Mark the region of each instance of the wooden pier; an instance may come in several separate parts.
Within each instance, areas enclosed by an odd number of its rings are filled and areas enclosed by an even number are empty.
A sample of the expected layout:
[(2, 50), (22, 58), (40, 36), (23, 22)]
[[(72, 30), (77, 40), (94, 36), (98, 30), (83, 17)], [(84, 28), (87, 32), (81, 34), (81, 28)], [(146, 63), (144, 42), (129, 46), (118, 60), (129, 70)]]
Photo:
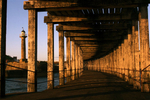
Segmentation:
[[(36, 93), (26, 94), (24, 98), (23, 95), (18, 95), (13, 97), (25, 99), (27, 95), (34, 95), (29, 97), (34, 99), (34, 97), (40, 99), (40, 96), (46, 99), (78, 99), (101, 98), (113, 98), (117, 99), (117, 97), (126, 100), (125, 98), (129, 99), (133, 97), (142, 99), (142, 93), (129, 89), (125, 81), (132, 85), (134, 89), (139, 89), (143, 92), (150, 92), (150, 70), (148, 58), (149, 54), (149, 42), (148, 19), (148, 11), (147, 7), (150, 2), (150, 0), (26, 0), (23, 5), (25, 10), (28, 10), (28, 71), (27, 88), (27, 92), (37, 92), (37, 26), (37, 21), (38, 13), (45, 11), (47, 12), (47, 16), (43, 17), (44, 21), (47, 25), (47, 58), (48, 56), (47, 65), (47, 84), (48, 90), (40, 93)], [(1, 97), (5, 97), (5, 70), (6, 38), (6, 10), (7, 0), (0, 0), (0, 59), (1, 66), (0, 69), (0, 93)], [(53, 89), (54, 81), (53, 71), (54, 59), (54, 24), (60, 24), (55, 28), (59, 33), (59, 84), (58, 89)], [(64, 35), (67, 39), (67, 43), (66, 52), (67, 57), (66, 60), (68, 66), (64, 67)], [(99, 73), (95, 72), (96, 76), (92, 76), (95, 73), (86, 71), (82, 77), (83, 68), (89, 70), (100, 71)], [(114, 78), (113, 75), (117, 76), (124, 80), (124, 81), (119, 80), (119, 84), (110, 78)], [(67, 82), (71, 82), (64, 85), (64, 74), (67, 70)], [(94, 83), (89, 83), (92, 81)]]
[(22, 93), (18, 94), (6, 95), (6, 97), (0, 100), (150, 100), (150, 96), (149, 93), (141, 93), (140, 90), (134, 90), (131, 85), (130, 85), (126, 82), (120, 78), (113, 75), (95, 71), (84, 71), (83, 75), (78, 79), (65, 84), (65, 85), (56, 86), (54, 89), (49, 89), (42, 92), (34, 93)]

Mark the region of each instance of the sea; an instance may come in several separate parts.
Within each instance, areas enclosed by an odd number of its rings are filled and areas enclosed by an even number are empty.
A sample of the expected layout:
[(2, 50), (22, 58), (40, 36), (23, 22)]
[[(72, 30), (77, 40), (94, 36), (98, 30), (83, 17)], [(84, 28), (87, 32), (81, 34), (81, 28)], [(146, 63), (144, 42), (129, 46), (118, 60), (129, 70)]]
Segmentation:
[[(27, 83), (27, 78), (6, 78), (5, 92), (6, 94), (11, 93), (28, 92), (27, 91), (27, 85), (26, 81)], [(39, 92), (43, 91), (47, 89), (47, 84), (46, 80), (47, 82), (47, 77), (38, 77), (37, 80), (37, 91)], [(54, 86), (60, 85), (59, 84), (59, 73), (54, 73)]]

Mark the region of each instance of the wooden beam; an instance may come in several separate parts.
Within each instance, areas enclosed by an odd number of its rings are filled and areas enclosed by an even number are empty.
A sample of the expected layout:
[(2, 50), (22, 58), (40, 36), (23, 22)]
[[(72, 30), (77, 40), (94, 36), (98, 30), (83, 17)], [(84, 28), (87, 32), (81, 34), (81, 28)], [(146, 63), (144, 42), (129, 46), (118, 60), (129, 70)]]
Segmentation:
[(66, 36), (64, 37), (74, 37), (74, 36), (76, 37), (81, 36), (79, 37), (84, 36), (95, 36), (95, 34), (87, 33), (75, 33), (67, 32), (63, 34)]
[(86, 2), (81, 1), (77, 0), (72, 1), (74, 2), (68, 1), (69, 2), (65, 1), (53, 1), (43, 0), (38, 1), (34, 0), (35, 1), (24, 1), (24, 9), (36, 9), (42, 11), (56, 11), (73, 10), (84, 10), (88, 9), (101, 8), (125, 8), (138, 7), (140, 3), (141, 4), (145, 3), (146, 4), (150, 3), (150, 0), (133, 0), (135, 1), (127, 0), (114, 0), (116, 1), (112, 0), (113, 1), (107, 0), (97, 0), (93, 2), (87, 0)]
[(97, 47), (101, 45), (95, 44), (96, 45), (92, 44), (94, 45), (90, 44), (81, 44), (80, 47)]
[(113, 44), (114, 42), (114, 44), (119, 42), (121, 40), (109, 40), (105, 41), (75, 41), (76, 44), (81, 44), (79, 45), (84, 44), (100, 44), (98, 45), (103, 44)]
[(85, 33), (78, 32), (80, 33), (76, 32), (65, 32), (64, 36), (65, 34), (65, 37), (81, 37), (90, 36), (94, 36), (98, 35), (99, 37), (99, 35), (108, 36), (116, 36), (116, 34), (121, 35), (126, 32), (124, 30), (120, 30), (118, 31), (113, 31), (99, 32), (94, 32), (88, 31)]
[(47, 23), (52, 23), (50, 22), (57, 23), (64, 23), (68, 22), (66, 23), (73, 22), (85, 22), (89, 21), (87, 22), (100, 21), (109, 21), (124, 20), (129, 20), (133, 19), (133, 16), (131, 16), (131, 13), (127, 13), (129, 14), (114, 14), (110, 15), (112, 14), (106, 14), (108, 15), (103, 14), (98, 16), (92, 15), (94, 16), (88, 15), (90, 16), (80, 17), (73, 17), (59, 16), (50, 16), (52, 17), (48, 16), (45, 16), (44, 18), (44, 22)]
[(90, 41), (95, 40), (96, 41), (109, 40), (119, 40), (123, 37), (119, 36), (113, 37), (100, 37), (96, 36), (98, 37), (94, 36), (96, 37), (71, 37), (71, 42), (72, 40), (77, 41), (83, 41), (87, 40)]
[[(102, 26), (98, 26), (100, 25), (93, 27), (86, 27), (72, 26), (63, 25), (61, 26), (56, 26), (56, 30), (59, 31), (69, 31), (82, 30), (112, 30), (112, 29), (116, 30), (114, 29), (119, 30), (125, 30), (129, 27), (126, 26), (122, 26), (116, 25), (112, 26), (114, 25), (107, 26), (109, 25), (105, 26), (106, 25)], [(64, 27), (62, 28), (59, 27)]]

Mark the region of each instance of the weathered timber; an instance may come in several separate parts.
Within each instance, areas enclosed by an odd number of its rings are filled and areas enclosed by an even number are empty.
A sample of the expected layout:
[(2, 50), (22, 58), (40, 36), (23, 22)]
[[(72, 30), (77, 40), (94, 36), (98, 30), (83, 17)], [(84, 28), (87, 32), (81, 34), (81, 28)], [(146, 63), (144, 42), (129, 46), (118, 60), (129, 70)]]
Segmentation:
[[(79, 30), (112, 30), (112, 29), (116, 30), (114, 29), (119, 30), (127, 30), (128, 27), (124, 26), (116, 25), (118, 26), (112, 25), (108, 26), (110, 25), (105, 26), (101, 25), (102, 26), (88, 27), (84, 26), (86, 27), (72, 26), (63, 25), (63, 26), (56, 26), (56, 30), (59, 31), (60, 31), (64, 30), (62, 31), (66, 31)], [(58, 27), (63, 27), (62, 30), (59, 29), (61, 28)]]
[[(135, 70), (139, 70), (140, 69), (139, 66), (139, 40), (138, 35), (139, 37), (138, 32), (138, 22), (137, 19), (134, 23), (135, 28), (134, 35), (134, 43), (135, 41), (134, 48), (135, 48), (134, 50), (134, 54), (135, 58), (134, 61)], [(135, 83), (135, 87), (133, 88), (140, 89), (140, 83), (136, 81)], [(137, 71), (135, 72), (135, 76), (139, 75), (141, 73)], [(134, 78), (137, 80), (140, 78), (136, 77)]]
[(59, 31), (59, 85), (64, 85), (65, 80), (64, 79), (64, 32), (63, 31)]
[(93, 44), (81, 44), (80, 47), (97, 47), (101, 45), (95, 44), (91, 45)]
[(68, 17), (64, 16), (66, 17), (59, 16), (61, 17), (57, 16), (51, 17), (45, 16), (44, 19), (45, 24), (46, 23), (50, 22), (57, 23), (62, 23), (77, 22), (85, 22), (89, 21), (87, 22), (102, 21), (114, 21), (119, 20), (117, 21), (122, 20), (131, 20), (132, 18), (131, 14), (129, 15), (122, 15), (118, 14), (117, 16), (116, 14), (111, 16), (109, 15), (105, 15), (93, 16), (87, 17), (89, 16), (85, 17)]
[(109, 38), (111, 37), (105, 37), (107, 38), (103, 37), (97, 37), (99, 36), (95, 37), (71, 37), (71, 40), (78, 41), (97, 41), (108, 40), (112, 41), (110, 40), (121, 40), (122, 37), (121, 36), (113, 37)]
[[(148, 14), (147, 5), (141, 5), (140, 8), (139, 16), (139, 20), (140, 36), (140, 52), (141, 68), (142, 70), (148, 66), (148, 62), (149, 46), (149, 40), (148, 25)], [(146, 72), (142, 72), (142, 82), (146, 82), (150, 79), (149, 78), (150, 74)], [(141, 91), (144, 92), (149, 92), (150, 90), (149, 84), (147, 83), (146, 84), (142, 84)], [(145, 69), (148, 70), (150, 69), (150, 68), (147, 68), (149, 69)]]
[(57, 11), (72, 10), (77, 10), (84, 9), (82, 10), (97, 8), (125, 8), (136, 7), (139, 5), (137, 4), (146, 3), (150, 3), (150, 0), (144, 0), (146, 1), (140, 0), (135, 0), (131, 2), (131, 0), (125, 1), (127, 0), (119, 1), (121, 0), (117, 0), (115, 3), (114, 1), (110, 3), (110, 1), (104, 0), (97, 0), (93, 2), (89, 1), (84, 2), (80, 1), (68, 2), (64, 1), (66, 2), (60, 1), (24, 1), (24, 9), (37, 9), (41, 11), (47, 11), (45, 10), (52, 11)]
[(79, 70), (78, 61), (78, 46), (79, 45), (75, 44), (75, 63), (76, 67), (75, 65), (76, 71), (76, 80), (79, 76), (79, 73), (78, 68)]
[(47, 32), (48, 38), (47, 42), (48, 40), (47, 46), (48, 50), (48, 54), (47, 69), (47, 82), (48, 80), (47, 84), (47, 88), (49, 89), (53, 89), (54, 87), (54, 75), (53, 71), (54, 67), (53, 69), (54, 65), (54, 27), (53, 23), (49, 23), (47, 24), (48, 28), (47, 27), (48, 31), (48, 34)]
[(76, 32), (65, 32), (65, 37), (92, 37), (101, 36), (105, 37), (106, 35), (108, 37), (115, 36), (113, 37), (118, 36), (122, 36), (122, 35), (124, 32), (124, 30), (120, 30), (119, 32), (119, 30), (115, 32), (111, 31), (105, 32), (90, 32), (90, 31), (86, 33), (82, 33), (78, 32), (80, 33)]
[(6, 60), (5, 56), (6, 54), (6, 20), (7, 16), (6, 18), (7, 12), (7, 0), (0, 0), (0, 97), (4, 97), (5, 95), (5, 70), (6, 66), (5, 64)]
[(75, 63), (75, 42), (73, 41), (71, 41), (72, 47), (72, 52), (71, 50), (72, 56), (72, 80), (75, 80), (75, 76), (76, 78), (75, 74), (76, 70)]
[(27, 91), (30, 92), (36, 92), (37, 90), (37, 11), (35, 10), (28, 10), (28, 23), (29, 21), (28, 30), (28, 78)]
[(74, 36), (76, 37), (81, 36), (79, 37), (84, 36), (94, 36), (95, 34), (82, 33), (72, 33), (68, 32), (70, 33), (66, 32), (65, 31), (65, 35), (64, 33), (65, 37), (74, 37)]
[(71, 80), (71, 69), (70, 56), (70, 37), (67, 37), (66, 42), (66, 49), (67, 59), (66, 57), (67, 65), (67, 82), (70, 82)]

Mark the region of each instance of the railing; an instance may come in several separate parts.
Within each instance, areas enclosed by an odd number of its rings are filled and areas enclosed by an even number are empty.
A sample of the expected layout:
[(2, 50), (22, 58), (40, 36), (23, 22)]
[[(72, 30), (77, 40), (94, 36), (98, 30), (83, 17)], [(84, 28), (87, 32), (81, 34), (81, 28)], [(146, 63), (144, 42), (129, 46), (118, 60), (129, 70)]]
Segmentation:
[[(142, 69), (140, 69), (140, 75), (141, 87), (141, 92), (143, 92), (143, 85), (142, 76), (142, 72), (150, 72), (150, 71), (145, 71), (149, 66), (150, 68), (150, 63), (149, 65)], [(144, 81), (144, 83), (145, 83), (145, 82)]]
[[(69, 75), (71, 76), (67, 76), (67, 74), (65, 78), (65, 72), (70, 71), (71, 74), (73, 70), (71, 69), (72, 70), (65, 70), (65, 69), (61, 71), (64, 71), (64, 76), (63, 77), (65, 81), (67, 77), (70, 77), (70, 80), (72, 76), (75, 76), (76, 77), (77, 74), (78, 76), (83, 72), (83, 68), (79, 68), (81, 69), (77, 69), (78, 70), (78, 74), (76, 73), (76, 69), (73, 69), (75, 70), (74, 73), (75, 71), (74, 75), (72, 74)], [(22, 70), (26, 71), (33, 72), (35, 73), (35, 71), (27, 70), (23, 68), (18, 67), (10, 65), (7, 64), (7, 66), (15, 68), (21, 71)], [(21, 83), (25, 83), (26, 84), (30, 82), (25, 81), (19, 81), (10, 79), (6, 79), (5, 81), (16, 82)], [(35, 84), (39, 84), (46, 83), (50, 81), (54, 81), (54, 78), (53, 80), (45, 81), (43, 81), (35, 83)], [(47, 74), (48, 72), (54, 72), (52, 73), (58, 72), (58, 74), (60, 70), (56, 71), (49, 71), (47, 72), (46, 70)], [(43, 71), (38, 71), (37, 73), (41, 73)], [(58, 79), (60, 79), (59, 76)], [(66, 83), (66, 81), (63, 82)], [(79, 72), (80, 72), (80, 73), (79, 74)], [(76, 79), (77, 78), (75, 78), (75, 79)], [(0, 81), (1, 81), (1, 80), (0, 79)]]
[[(96, 65), (88, 65), (85, 67), (89, 70), (94, 70), (104, 72), (113, 74), (111, 73), (113, 73), (120, 77), (121, 76), (125, 78), (125, 77), (131, 79), (135, 82), (138, 82), (140, 85), (141, 92), (143, 92), (143, 84), (150, 84), (150, 81), (144, 81), (143, 83), (142, 79), (143, 80), (142, 76), (142, 72), (150, 72), (150, 70), (146, 70), (149, 66), (150, 68), (150, 65), (149, 65), (142, 69), (137, 70), (133, 69), (125, 68), (119, 68), (105, 67), (98, 67), (100, 68), (96, 67), (94, 66)], [(136, 75), (130, 75), (131, 73), (134, 74)], [(143, 78), (146, 79), (148, 78)]]

